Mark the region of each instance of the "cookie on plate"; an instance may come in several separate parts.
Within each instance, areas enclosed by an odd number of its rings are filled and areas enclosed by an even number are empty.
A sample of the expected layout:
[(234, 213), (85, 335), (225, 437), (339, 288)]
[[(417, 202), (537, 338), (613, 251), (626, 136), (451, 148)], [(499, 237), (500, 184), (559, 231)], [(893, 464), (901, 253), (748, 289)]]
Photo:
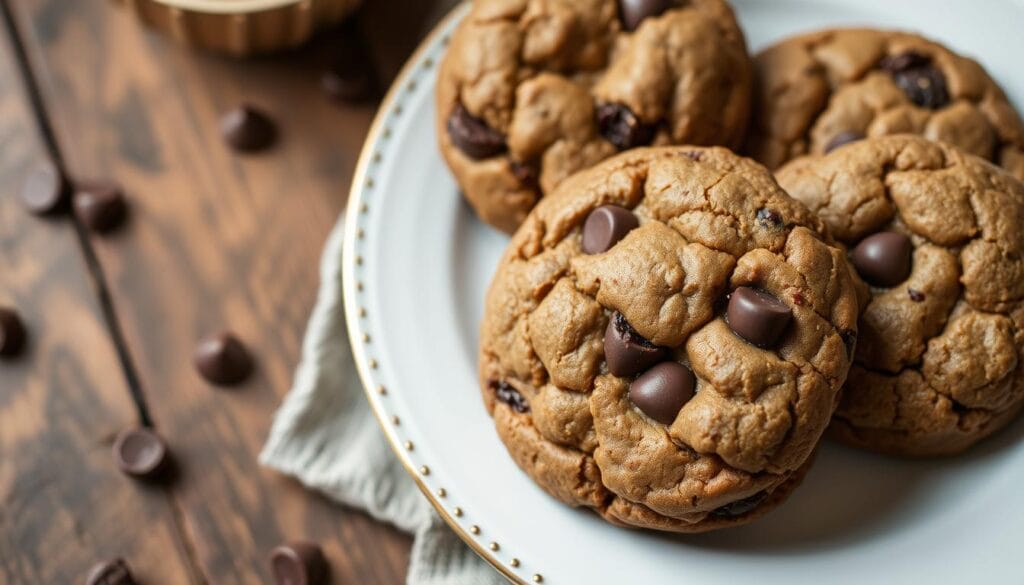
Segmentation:
[(1006, 424), (1018, 412), (1024, 399), (1024, 185), (1002, 169), (950, 146), (914, 136), (895, 136), (864, 140), (824, 156), (800, 158), (779, 170), (778, 181), (790, 194), (805, 203), (829, 225), (832, 235), (849, 247), (853, 267), (866, 283), (855, 358), (832, 428), (839, 438), (856, 446), (893, 454), (936, 455), (958, 453)]
[(663, 147), (632, 150), (572, 176), (538, 205), (515, 234), (499, 266), (486, 298), (479, 359), (482, 395), (503, 442), (518, 465), (551, 495), (573, 506), (587, 506), (615, 524), (682, 532), (699, 532), (748, 522), (780, 503), (798, 483), (834, 409), (851, 360), (857, 325), (857, 294), (844, 253), (821, 238), (823, 224), (807, 208), (784, 193), (764, 167), (720, 147)]
[(454, 33), (442, 63), (437, 84), (437, 130), (441, 150), (467, 200), (484, 221), (511, 234), (538, 200), (571, 174), (623, 150), (653, 144), (695, 144), (737, 147), (743, 139), (750, 109), (752, 71), (743, 36), (728, 5), (722, 0), (477, 0)]
[(946, 142), (1000, 165), (1019, 178), (1024, 178), (1024, 123), (1002, 91), (977, 62), (958, 55), (939, 44), (916, 35), (901, 32), (858, 29), (825, 30), (787, 39), (759, 53), (755, 58), (756, 81), (752, 130), (747, 146), (748, 153), (772, 169), (799, 155), (823, 153), (863, 137), (908, 133)]

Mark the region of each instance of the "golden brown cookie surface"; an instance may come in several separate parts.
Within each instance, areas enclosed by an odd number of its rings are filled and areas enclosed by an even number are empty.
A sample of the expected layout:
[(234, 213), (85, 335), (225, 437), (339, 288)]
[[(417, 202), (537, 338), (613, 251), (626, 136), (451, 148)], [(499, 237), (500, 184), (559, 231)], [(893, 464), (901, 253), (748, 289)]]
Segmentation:
[(617, 524), (693, 533), (748, 521), (782, 501), (798, 479), (830, 417), (849, 366), (857, 319), (857, 297), (843, 252), (820, 239), (821, 223), (810, 211), (784, 193), (764, 167), (721, 148), (665, 147), (630, 151), (573, 176), (540, 203), (515, 234), (489, 288), (481, 331), (480, 372), (483, 399), (511, 456), (540, 486), (567, 504), (589, 507)]
[(865, 305), (854, 364), (833, 423), (835, 434), (851, 444), (884, 452), (915, 455), (949, 454), (959, 452), (1006, 424), (1024, 404), (1024, 229), (1024, 185), (1001, 169), (951, 147), (913, 136), (895, 136), (864, 140), (822, 157), (800, 157), (778, 171), (779, 184), (825, 219), (835, 237), (850, 247), (854, 268), (872, 287), (863, 287)]
[(622, 9), (618, 0), (477, 0), (454, 34), (440, 69), (437, 90), (437, 129), (441, 150), (463, 193), (483, 220), (509, 233), (517, 227), (539, 198), (573, 173), (627, 148), (655, 144), (717, 144), (738, 147), (745, 131), (749, 112), (752, 72), (743, 36), (728, 5), (722, 0), (621, 2), (622, 6), (644, 5), (639, 9)]
[(755, 56), (756, 82), (752, 126), (746, 149), (751, 156), (773, 169), (800, 155), (823, 153), (860, 138), (907, 133), (951, 143), (961, 149), (1000, 165), (1024, 180), (1024, 123), (999, 87), (979, 64), (921, 36), (900, 32), (865, 29), (835, 29), (788, 38)]

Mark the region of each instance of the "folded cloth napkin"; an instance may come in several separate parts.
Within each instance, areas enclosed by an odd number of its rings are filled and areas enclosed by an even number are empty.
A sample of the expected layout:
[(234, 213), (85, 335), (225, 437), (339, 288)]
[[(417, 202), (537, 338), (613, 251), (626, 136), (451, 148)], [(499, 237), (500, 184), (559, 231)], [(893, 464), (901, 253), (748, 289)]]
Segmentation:
[(323, 493), (340, 503), (363, 510), (373, 517), (415, 535), (407, 581), (411, 585), (485, 585), (506, 583), (503, 577), (465, 545), (443, 522), (403, 468), (388, 445), (369, 407), (352, 357), (346, 329), (342, 297), (342, 218), (334, 228), (326, 244), (321, 261), (321, 280), (317, 300), (308, 325), (293, 386), (275, 415), (269, 437), (260, 457), (261, 464), (296, 478), (307, 487)]

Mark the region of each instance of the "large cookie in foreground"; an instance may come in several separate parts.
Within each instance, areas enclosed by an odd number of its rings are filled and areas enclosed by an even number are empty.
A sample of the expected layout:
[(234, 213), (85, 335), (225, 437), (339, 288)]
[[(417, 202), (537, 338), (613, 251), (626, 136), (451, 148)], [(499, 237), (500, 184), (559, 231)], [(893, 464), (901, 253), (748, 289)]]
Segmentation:
[(572, 177), (539, 203), (513, 237), (488, 292), (481, 331), (480, 378), (484, 401), (508, 450), (519, 466), (550, 494), (571, 505), (589, 507), (615, 524), (682, 532), (699, 532), (747, 522), (780, 503), (800, 479), (835, 407), (856, 337), (857, 295), (843, 251), (821, 240), (822, 223), (804, 206), (786, 195), (763, 166), (721, 148), (661, 147), (626, 152)]
[(908, 133), (946, 142), (1000, 165), (1019, 178), (1024, 178), (1024, 123), (1001, 89), (978, 63), (925, 38), (908, 33), (865, 29), (832, 29), (788, 38), (755, 56), (756, 83), (752, 129), (747, 146), (748, 153), (772, 169), (799, 155), (824, 153), (859, 138)]
[(511, 234), (540, 197), (571, 174), (623, 150), (653, 144), (698, 144), (737, 147), (743, 139), (750, 108), (752, 69), (743, 36), (728, 5), (722, 0), (477, 0), (454, 33), (440, 69), (437, 85), (437, 130), (441, 151), (468, 201), (484, 221)]
[(863, 288), (865, 309), (860, 321), (860, 337), (853, 366), (831, 429), (840, 439), (860, 447), (893, 454), (936, 455), (958, 453), (1003, 426), (1020, 410), (1024, 397), (1024, 185), (996, 166), (945, 145), (911, 135), (864, 140), (822, 157), (798, 158), (778, 172), (779, 183), (827, 222), (835, 238), (850, 246), (853, 266), (870, 287)]

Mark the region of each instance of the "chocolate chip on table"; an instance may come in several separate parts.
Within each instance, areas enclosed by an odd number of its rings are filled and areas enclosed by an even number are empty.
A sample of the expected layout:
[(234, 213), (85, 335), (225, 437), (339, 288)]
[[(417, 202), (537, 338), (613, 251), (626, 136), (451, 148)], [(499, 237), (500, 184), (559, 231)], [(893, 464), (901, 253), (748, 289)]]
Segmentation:
[(643, 20), (649, 17), (655, 17), (660, 15), (677, 3), (677, 0), (619, 0), (619, 10), (624, 29), (627, 31), (632, 31), (636, 29)]
[(900, 54), (887, 56), (878, 65), (891, 75), (895, 83), (907, 96), (912, 102), (921, 107), (932, 109), (938, 109), (948, 105), (950, 100), (945, 78), (942, 72), (934, 65), (929, 57), (912, 51)]
[(270, 118), (261, 111), (250, 105), (244, 104), (224, 114), (220, 121), (220, 127), (223, 138), (235, 151), (248, 152), (253, 152), (265, 149), (273, 144), (277, 136), (276, 126)]
[(730, 296), (726, 313), (728, 323), (731, 329), (742, 338), (760, 348), (772, 348), (778, 344), (792, 319), (792, 309), (777, 298), (766, 292), (750, 287), (738, 287)]
[(243, 345), (235, 336), (228, 332), (220, 332), (201, 341), (194, 352), (194, 364), (201, 375), (209, 382), (219, 385), (232, 385), (244, 381), (249, 375), (253, 366), (251, 358)]
[(134, 585), (135, 583), (129, 566), (124, 559), (119, 558), (102, 561), (94, 565), (89, 571), (86, 578), (86, 585)]
[(373, 76), (364, 63), (358, 63), (354, 58), (342, 58), (337, 62), (321, 76), (321, 87), (328, 96), (335, 100), (350, 103), (363, 103), (376, 96), (376, 89)]
[(448, 119), (447, 124), (448, 134), (454, 145), (468, 157), (475, 160), (486, 159), (505, 151), (506, 147), (504, 135), (487, 125), (485, 121), (472, 115), (462, 104), (458, 103)]
[(66, 178), (53, 163), (45, 162), (37, 165), (32, 169), (22, 185), (20, 193), (20, 198), (29, 211), (37, 215), (53, 214), (66, 208), (68, 185)]
[(852, 143), (864, 139), (865, 135), (860, 132), (849, 130), (836, 134), (827, 144), (824, 149), (824, 153), (829, 153), (838, 148), (847, 144)]
[(762, 491), (743, 499), (726, 504), (712, 511), (713, 516), (723, 518), (733, 518), (744, 515), (752, 511), (766, 499), (768, 492), (763, 490)]
[(655, 132), (654, 126), (645, 124), (628, 108), (620, 104), (610, 103), (598, 106), (596, 113), (596, 120), (600, 133), (619, 150), (625, 150), (650, 144), (654, 138)]
[(7, 357), (12, 357), (16, 355), (23, 349), (27, 335), (24, 325), (18, 313), (14, 309), (7, 307), (0, 307), (0, 356)]
[(522, 413), (528, 412), (530, 408), (529, 404), (523, 395), (506, 381), (491, 381), (489, 385), (495, 393), (496, 399), (506, 404), (517, 412)]
[(621, 377), (632, 377), (669, 357), (668, 349), (654, 344), (636, 332), (621, 313), (616, 312), (610, 320), (605, 332), (604, 343), (605, 358), (609, 370), (613, 375)]
[(328, 582), (329, 572), (329, 566), (320, 547), (314, 543), (304, 542), (293, 542), (278, 546), (271, 552), (269, 561), (272, 574), (276, 585), (323, 585)]
[(113, 453), (115, 461), (121, 471), (128, 475), (142, 479), (155, 479), (168, 469), (169, 453), (165, 442), (158, 436), (150, 430), (140, 428), (138, 429), (127, 429), (118, 434), (113, 446)]
[(891, 231), (884, 231), (869, 236), (860, 241), (851, 253), (851, 260), (859, 275), (870, 284), (879, 287), (892, 287), (906, 280), (911, 271), (913, 246), (909, 238), (902, 233)]
[(666, 361), (653, 366), (631, 383), (629, 390), (629, 398), (641, 411), (654, 420), (667, 425), (673, 423), (681, 408), (695, 395), (696, 379), (692, 371), (687, 367), (676, 362)]
[(639, 220), (630, 210), (614, 205), (603, 205), (590, 212), (585, 220), (582, 233), (582, 251), (587, 254), (596, 254), (605, 252), (623, 238), (626, 234), (639, 226)]
[(910, 299), (915, 302), (923, 302), (927, 296), (922, 292), (912, 288), (908, 288), (907, 291)]
[(73, 197), (73, 206), (75, 214), (88, 229), (95, 232), (104, 233), (112, 230), (121, 224), (127, 215), (127, 206), (121, 188), (116, 184), (99, 182), (80, 186), (76, 191)]

